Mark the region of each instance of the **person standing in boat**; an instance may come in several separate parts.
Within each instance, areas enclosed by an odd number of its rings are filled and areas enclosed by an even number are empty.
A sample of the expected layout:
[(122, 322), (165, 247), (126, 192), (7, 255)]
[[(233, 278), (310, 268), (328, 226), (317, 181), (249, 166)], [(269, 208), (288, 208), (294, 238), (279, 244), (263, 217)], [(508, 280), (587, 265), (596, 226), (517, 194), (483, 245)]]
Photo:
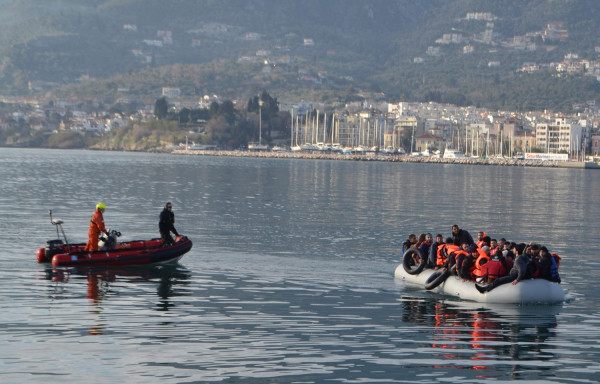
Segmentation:
[(470, 245), (474, 243), (473, 239), (469, 232), (463, 229), (459, 228), (460, 227), (456, 224), (452, 226), (452, 235), (454, 242), (454, 244), (459, 245), (463, 245), (461, 244), (466, 243)]
[(174, 214), (172, 211), (172, 202), (167, 202), (164, 207), (163, 211), (160, 213), (159, 220), (159, 230), (162, 238), (165, 245), (169, 245), (174, 243), (174, 239), (171, 235), (171, 231), (176, 236), (180, 236), (174, 226), (175, 219)]
[(106, 204), (101, 203), (96, 204), (96, 209), (93, 215), (90, 219), (90, 227), (88, 231), (88, 242), (83, 250), (88, 251), (98, 251), (98, 243), (99, 237), (101, 233), (107, 233), (104, 222), (103, 215), (106, 208)]

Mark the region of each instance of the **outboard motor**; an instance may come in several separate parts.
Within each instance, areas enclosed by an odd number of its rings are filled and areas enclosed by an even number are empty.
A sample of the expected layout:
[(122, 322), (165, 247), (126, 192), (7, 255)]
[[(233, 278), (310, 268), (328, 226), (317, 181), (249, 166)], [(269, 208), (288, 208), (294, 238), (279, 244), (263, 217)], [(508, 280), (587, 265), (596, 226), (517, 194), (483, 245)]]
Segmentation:
[(62, 239), (55, 239), (51, 240), (48, 240), (45, 248), (39, 248), (36, 253), (37, 258), (38, 262), (42, 263), (43, 262), (47, 262), (51, 261), (53, 256), (57, 254), (65, 252), (64, 243)]
[(98, 248), (100, 251), (104, 251), (113, 250), (117, 248), (117, 238), (121, 236), (121, 232), (114, 230), (109, 230), (108, 235), (104, 233), (99, 237)]

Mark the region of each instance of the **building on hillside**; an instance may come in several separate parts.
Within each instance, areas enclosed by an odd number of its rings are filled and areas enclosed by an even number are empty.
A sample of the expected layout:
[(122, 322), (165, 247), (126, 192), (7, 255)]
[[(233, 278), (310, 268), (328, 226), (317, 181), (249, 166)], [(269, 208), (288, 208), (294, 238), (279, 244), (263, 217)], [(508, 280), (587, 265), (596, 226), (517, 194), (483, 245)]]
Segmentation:
[(175, 87), (163, 87), (162, 90), (162, 96), (164, 96), (170, 98), (176, 98), (180, 96), (180, 89)]

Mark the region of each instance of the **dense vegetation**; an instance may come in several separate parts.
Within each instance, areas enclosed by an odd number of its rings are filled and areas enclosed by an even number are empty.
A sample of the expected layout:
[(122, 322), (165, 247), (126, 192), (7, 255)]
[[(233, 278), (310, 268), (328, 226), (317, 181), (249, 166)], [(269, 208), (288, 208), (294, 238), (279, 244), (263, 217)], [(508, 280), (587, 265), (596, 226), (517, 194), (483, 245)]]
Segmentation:
[[(333, 103), (356, 100), (358, 91), (384, 92), (388, 100), (440, 101), (463, 105), (472, 104), (491, 108), (524, 110), (552, 108), (569, 112), (575, 103), (600, 99), (598, 83), (594, 77), (575, 76), (559, 77), (547, 68), (536, 74), (516, 73), (525, 62), (544, 64), (562, 61), (566, 53), (577, 53), (581, 58), (598, 60), (595, 48), (600, 45), (600, 2), (593, 0), (371, 0), (356, 2), (341, 0), (252, 0), (248, 1), (180, 0), (176, 2), (157, 0), (61, 0), (40, 3), (36, 0), (4, 0), (0, 26), (0, 94), (48, 93), (95, 101), (116, 108), (136, 108), (117, 101), (123, 96), (117, 90), (126, 89), (128, 99), (158, 99), (162, 86), (179, 87), (184, 96), (220, 95), (231, 100), (244, 100), (266, 89), (280, 99), (311, 100)], [(476, 49), (470, 55), (462, 52), (463, 44), (441, 44), (438, 56), (424, 53), (445, 33), (460, 33)], [(467, 12), (490, 12), (497, 17), (493, 22), (494, 42), (483, 44), (474, 39), (490, 26), (489, 21), (464, 19)], [(551, 21), (560, 21), (568, 31), (568, 39), (561, 41), (544, 41), (538, 33)], [(503, 42), (528, 34), (534, 34), (535, 50), (517, 50), (504, 47)], [(491, 68), (486, 64), (496, 60), (502, 66)], [(423, 63), (414, 63), (414, 57), (424, 57)], [(147, 41), (164, 42), (161, 48)], [(312, 39), (312, 44), (305, 44), (305, 39)], [(258, 58), (245, 61), (243, 57)]]

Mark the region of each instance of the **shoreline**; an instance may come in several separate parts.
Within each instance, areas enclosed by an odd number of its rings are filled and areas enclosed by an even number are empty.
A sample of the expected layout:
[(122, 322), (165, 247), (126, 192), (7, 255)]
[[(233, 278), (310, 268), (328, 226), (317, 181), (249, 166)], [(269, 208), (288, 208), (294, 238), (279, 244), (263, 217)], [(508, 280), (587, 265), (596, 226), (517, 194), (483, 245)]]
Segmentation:
[(270, 158), (325, 160), (350, 161), (373, 161), (417, 163), (455, 164), (476, 165), (518, 166), (525, 167), (565, 168), (580, 169), (600, 169), (600, 165), (592, 162), (570, 161), (565, 162), (561, 161), (521, 160), (509, 158), (465, 158), (449, 159), (426, 157), (415, 157), (403, 155), (385, 155), (372, 153), (366, 154), (348, 154), (315, 152), (260, 151), (222, 150), (188, 150), (182, 149), (172, 151), (171, 154), (178, 155), (214, 156), (237, 157)]

